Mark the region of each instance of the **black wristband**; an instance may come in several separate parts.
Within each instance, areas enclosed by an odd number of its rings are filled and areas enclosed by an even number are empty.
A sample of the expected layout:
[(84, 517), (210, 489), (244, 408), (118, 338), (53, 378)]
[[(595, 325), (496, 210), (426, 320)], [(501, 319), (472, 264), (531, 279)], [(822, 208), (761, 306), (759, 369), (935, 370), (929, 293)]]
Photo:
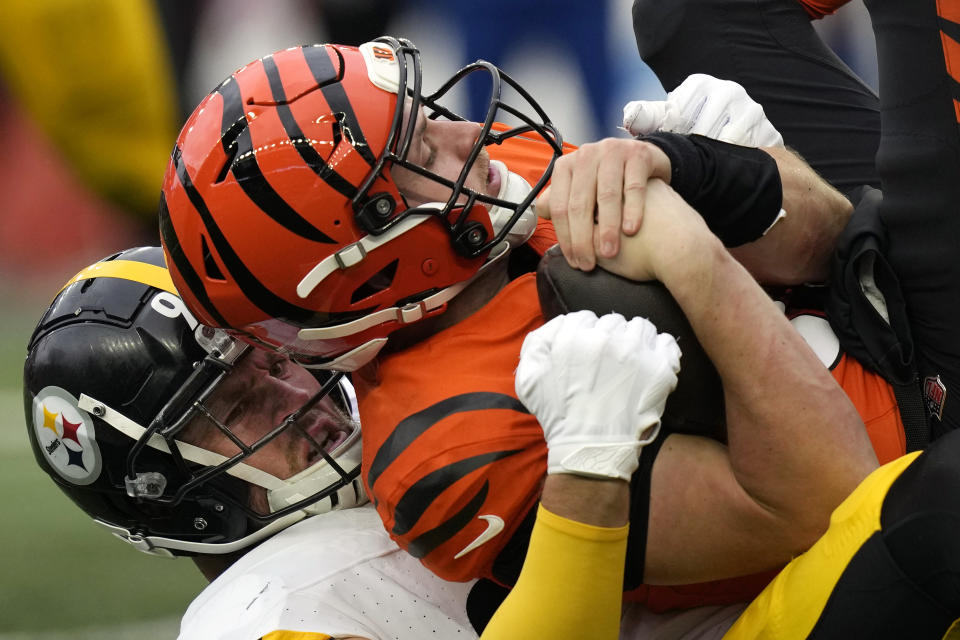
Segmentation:
[(698, 135), (685, 135), (663, 132), (656, 132), (637, 139), (654, 144), (664, 151), (671, 163), (671, 187), (704, 218), (709, 228), (729, 247), (735, 247), (755, 240), (762, 236), (777, 218), (782, 207), (782, 185), (776, 161), (768, 154), (756, 148), (734, 145)]

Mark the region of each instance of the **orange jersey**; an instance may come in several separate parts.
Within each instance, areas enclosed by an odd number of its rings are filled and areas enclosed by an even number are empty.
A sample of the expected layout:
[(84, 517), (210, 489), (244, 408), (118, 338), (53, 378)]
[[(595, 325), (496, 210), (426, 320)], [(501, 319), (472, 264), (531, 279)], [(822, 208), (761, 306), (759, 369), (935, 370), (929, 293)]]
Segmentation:
[[(540, 425), (518, 400), (514, 388), (514, 374), (524, 336), (543, 324), (533, 273), (515, 279), (483, 307), (460, 322), (403, 351), (379, 356), (373, 380), (354, 375), (363, 427), (363, 480), (390, 537), (437, 575), (453, 582), (492, 576), (493, 562), (539, 499), (546, 468), (546, 446)], [(856, 361), (842, 356), (832, 367), (834, 377), (845, 388), (863, 418), (882, 462), (903, 453), (903, 432), (892, 391), (878, 376), (865, 371)], [(702, 584), (671, 587), (645, 585), (627, 595), (657, 610), (751, 600), (776, 572)], [(543, 142), (491, 146), (490, 153), (532, 183), (538, 179), (544, 163)], [(551, 224), (541, 220), (532, 242), (541, 252), (556, 241)], [(540, 159), (530, 162), (531, 146)], [(518, 164), (514, 152), (527, 161)]]
[[(355, 376), (364, 424), (364, 481), (388, 530), (397, 542), (440, 576), (454, 581), (489, 574), (490, 564), (537, 501), (546, 468), (546, 447), (540, 427), (515, 396), (513, 372), (518, 362), (520, 346), (526, 334), (543, 324), (532, 274), (514, 281), (492, 301), (464, 321), (399, 354), (383, 356), (378, 361), (378, 385)], [(550, 148), (537, 137), (517, 136), (487, 148), (491, 158), (499, 160), (530, 183), (536, 184), (552, 154)], [(527, 244), (541, 254), (557, 242), (551, 222), (538, 219), (537, 228)], [(495, 537), (471, 552), (463, 550), (489, 527)], [(485, 515), (503, 519), (503, 530), (497, 528), (500, 522), (481, 519)], [(447, 522), (446, 517), (458, 513), (459, 520)], [(565, 154), (576, 147), (564, 145)]]
[[(549, 147), (540, 137), (534, 134), (522, 135), (512, 137), (500, 145), (490, 145), (485, 148), (492, 159), (499, 160), (508, 166), (511, 171), (523, 177), (532, 185), (537, 181), (542, 174), (551, 154)], [(570, 143), (563, 143), (562, 148), (563, 155), (578, 148)], [(500, 123), (494, 123), (492, 128), (497, 131), (504, 131), (510, 128)]]
[(813, 19), (818, 19), (830, 14), (835, 13), (838, 9), (850, 0), (798, 0), (801, 5)]
[(904, 429), (893, 389), (880, 375), (865, 369), (860, 362), (841, 351), (838, 341), (822, 311), (805, 309), (801, 310), (789, 309), (785, 312), (793, 325), (830, 369), (833, 376), (856, 408), (864, 424), (880, 464), (884, 464), (906, 454), (906, 443)]
[[(490, 302), (463, 321), (403, 351), (380, 357), (377, 372), (378, 383), (355, 376), (364, 441), (363, 479), (390, 536), (440, 577), (457, 582), (490, 574), (492, 562), (538, 499), (546, 469), (546, 447), (540, 425), (518, 400), (514, 389), (514, 374), (524, 336), (544, 323), (539, 307), (533, 273), (512, 281)], [(483, 534), (494, 536), (471, 548)]]
[[(363, 478), (387, 530), (400, 546), (419, 558), (433, 572), (446, 579), (457, 581), (490, 576), (494, 559), (538, 499), (545, 471), (546, 447), (540, 426), (516, 398), (513, 375), (525, 335), (543, 324), (532, 273), (516, 279), (484, 307), (461, 322), (406, 350), (380, 358), (376, 381), (356, 379), (364, 437)], [(892, 391), (879, 377), (864, 370), (855, 360), (842, 356), (832, 370), (862, 415), (882, 462), (903, 454), (903, 432)], [(684, 606), (742, 601), (759, 592), (773, 574), (678, 587), (645, 586), (628, 594), (661, 610)]]
[(843, 354), (838, 364), (832, 368), (831, 373), (852, 401), (865, 425), (869, 437), (880, 464), (885, 464), (906, 454), (906, 442), (904, 429), (892, 387), (879, 375), (867, 370), (856, 360)]
[[(539, 179), (551, 155), (551, 151), (543, 140), (535, 136), (528, 137), (521, 135), (511, 138), (500, 145), (491, 145), (486, 148), (491, 158), (503, 162), (510, 170), (524, 178), (532, 187)], [(526, 244), (541, 255), (558, 241), (551, 222), (538, 218), (536, 231)], [(574, 145), (564, 143), (562, 148), (564, 155), (576, 149)], [(495, 122), (492, 128), (498, 131), (507, 130), (507, 126)]]

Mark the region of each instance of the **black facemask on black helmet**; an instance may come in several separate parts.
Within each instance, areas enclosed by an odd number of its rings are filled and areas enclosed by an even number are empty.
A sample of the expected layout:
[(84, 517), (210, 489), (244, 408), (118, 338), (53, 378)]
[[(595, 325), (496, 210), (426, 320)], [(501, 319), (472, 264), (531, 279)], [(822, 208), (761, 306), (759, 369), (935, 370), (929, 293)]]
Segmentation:
[[(124, 251), (84, 269), (59, 292), (30, 338), (24, 370), (24, 398), (29, 438), (38, 463), (77, 505), (104, 527), (141, 550), (164, 555), (216, 554), (237, 551), (311, 514), (361, 505), (366, 499), (360, 480), (360, 437), (351, 388), (341, 374), (317, 373), (320, 388), (303, 406), (276, 425), (264, 425), (263, 435), (252, 442), (242, 441), (231, 433), (227, 419), (210, 410), (208, 399), (254, 348), (197, 323), (175, 293), (159, 246)], [(248, 463), (247, 459), (285, 433), (287, 439), (302, 437), (312, 452), (309, 465), (288, 478), (277, 478)], [(341, 436), (335, 445), (317, 442), (297, 421), (330, 394), (336, 400)], [(183, 440), (186, 428), (209, 430), (235, 444), (236, 454), (222, 455)], [(251, 506), (251, 491), (265, 493), (268, 508), (259, 510)]]

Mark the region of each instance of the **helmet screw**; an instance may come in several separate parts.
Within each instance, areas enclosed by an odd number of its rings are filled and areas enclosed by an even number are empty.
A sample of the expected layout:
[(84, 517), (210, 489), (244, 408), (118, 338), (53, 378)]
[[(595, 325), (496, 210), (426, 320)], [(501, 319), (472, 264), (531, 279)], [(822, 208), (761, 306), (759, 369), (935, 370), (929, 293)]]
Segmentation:
[(217, 504), (214, 506), (214, 510), (217, 512), (223, 512), (224, 510), (224, 506), (221, 504)]
[(422, 272), (426, 275), (433, 275), (437, 272), (437, 268), (436, 263), (433, 259), (428, 258), (421, 264)]
[(379, 192), (372, 195), (361, 204), (356, 212), (356, 222), (363, 228), (370, 232), (379, 233), (383, 231), (383, 227), (388, 221), (396, 206), (396, 201), (389, 193)]
[(458, 253), (466, 257), (476, 257), (475, 252), (482, 247), (487, 238), (487, 230), (478, 222), (470, 222), (453, 238), (453, 244)]
[(200, 517), (196, 517), (193, 522), (195, 529), (203, 531), (207, 526), (207, 522), (204, 518)]
[(92, 411), (95, 415), (99, 417), (103, 417), (106, 413), (105, 406), (101, 404), (97, 404), (92, 407)]

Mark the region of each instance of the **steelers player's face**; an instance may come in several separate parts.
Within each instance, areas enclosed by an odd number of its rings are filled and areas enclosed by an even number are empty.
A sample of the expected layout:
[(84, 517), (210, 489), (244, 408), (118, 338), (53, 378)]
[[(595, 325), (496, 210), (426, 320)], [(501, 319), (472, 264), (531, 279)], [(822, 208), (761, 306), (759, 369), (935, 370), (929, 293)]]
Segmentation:
[[(299, 409), (319, 391), (321, 385), (310, 372), (283, 355), (254, 347), (248, 351), (224, 380), (204, 403), (211, 415), (228, 428), (235, 439), (249, 447), (282, 423), (285, 418)], [(320, 456), (320, 450), (331, 452), (353, 432), (353, 421), (327, 396), (267, 444), (243, 461), (280, 479), (287, 479), (313, 464)], [(185, 432), (183, 440), (228, 458), (241, 452), (240, 446), (208, 420), (198, 417)], [(266, 502), (264, 493), (255, 489), (252, 498), (255, 508), (259, 511), (265, 510)]]

